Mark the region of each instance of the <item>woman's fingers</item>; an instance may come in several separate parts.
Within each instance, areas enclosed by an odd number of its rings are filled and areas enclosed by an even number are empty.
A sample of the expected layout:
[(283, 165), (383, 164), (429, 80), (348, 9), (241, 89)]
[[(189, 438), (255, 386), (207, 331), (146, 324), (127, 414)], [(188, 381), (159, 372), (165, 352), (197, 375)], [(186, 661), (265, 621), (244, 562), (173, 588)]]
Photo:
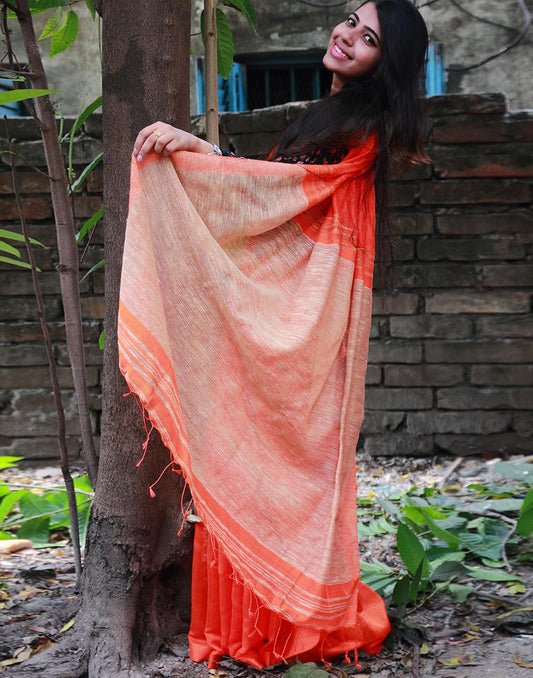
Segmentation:
[(192, 151), (201, 149), (201, 145), (206, 143), (189, 133), (174, 127), (166, 123), (157, 122), (142, 129), (139, 133), (135, 141), (133, 153), (140, 162), (151, 151), (167, 155), (172, 152), (179, 150), (185, 150)]

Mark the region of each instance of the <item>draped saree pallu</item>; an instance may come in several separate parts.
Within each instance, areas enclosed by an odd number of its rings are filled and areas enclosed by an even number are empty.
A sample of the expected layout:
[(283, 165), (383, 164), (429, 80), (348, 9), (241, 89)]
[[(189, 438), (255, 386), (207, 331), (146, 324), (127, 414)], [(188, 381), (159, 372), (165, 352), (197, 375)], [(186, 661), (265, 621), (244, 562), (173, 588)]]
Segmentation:
[(296, 165), (178, 152), (167, 158), (151, 154), (140, 164), (133, 162), (130, 207), (123, 266), (119, 322), (120, 368), (188, 481), (200, 519), (195, 535), (190, 650), (193, 661), (209, 660), (212, 667), (225, 653), (258, 668), (289, 658), (325, 659), (360, 648), (374, 654), (390, 629), (382, 599), (359, 580), (356, 504), (355, 449), (362, 418), (371, 308), (371, 288), (374, 254), (374, 196), (372, 178), (375, 143), (371, 138), (336, 165)]

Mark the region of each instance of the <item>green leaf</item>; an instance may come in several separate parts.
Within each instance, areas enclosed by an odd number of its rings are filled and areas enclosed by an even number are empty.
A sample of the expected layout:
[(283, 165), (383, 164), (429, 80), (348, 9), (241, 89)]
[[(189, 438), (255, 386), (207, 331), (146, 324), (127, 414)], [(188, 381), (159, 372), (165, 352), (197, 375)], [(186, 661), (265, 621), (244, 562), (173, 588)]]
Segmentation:
[(254, 6), (250, 0), (221, 0), (222, 4), (226, 6), (230, 6), (236, 9), (242, 13), (246, 18), (255, 31), (257, 30), (257, 18)]
[(452, 597), (453, 597), (454, 601), (460, 603), (465, 601), (470, 594), (475, 592), (475, 588), (471, 586), (453, 583), (450, 583), (447, 588)]
[(102, 96), (100, 95), (93, 101), (79, 114), (74, 123), (69, 133), (70, 136), (73, 136), (80, 128), (90, 115), (96, 110), (102, 106)]
[(40, 89), (21, 89), (17, 90), (12, 90), (0, 92), (0, 106), (20, 101), (56, 93), (58, 90)]
[(48, 516), (51, 512), (56, 510), (56, 506), (45, 498), (37, 495), (31, 492), (27, 492), (19, 501), (19, 506), (24, 518), (31, 518), (41, 516)]
[(22, 489), (21, 490), (13, 491), (7, 495), (3, 497), (0, 503), (0, 524), (2, 524), (12, 511), (18, 502), (24, 495), (30, 491)]
[(498, 570), (490, 570), (480, 567), (464, 566), (468, 574), (474, 578), (482, 580), (495, 582), (500, 581), (520, 581), (518, 576)]
[(15, 467), (17, 464), (17, 462), (23, 459), (23, 457), (9, 456), (0, 456), (0, 469)]
[(60, 25), (52, 37), (50, 47), (50, 58), (62, 52), (70, 46), (75, 40), (77, 36), (79, 23), (77, 14), (71, 9), (65, 16)]
[(519, 511), (522, 505), (522, 500), (513, 498), (504, 498), (500, 499), (492, 499), (485, 501), (480, 505), (483, 510), (487, 510), (504, 513), (510, 512)]
[(310, 662), (306, 663), (293, 665), (284, 675), (284, 678), (328, 678), (329, 673), (319, 667), (316, 663)]
[(399, 578), (393, 590), (392, 599), (395, 604), (400, 605), (405, 605), (411, 600), (410, 595), (410, 589), (411, 579), (409, 575), (405, 575)]
[(460, 540), (458, 536), (448, 530), (442, 528), (437, 521), (432, 520), (428, 515), (427, 518), (427, 526), (436, 537), (441, 540), (444, 541), (453, 547), (458, 548), (460, 543)]
[(20, 258), (21, 255), (19, 250), (18, 250), (12, 246), (0, 240), (0, 251), (2, 251), (7, 252), (7, 253)]
[(533, 464), (516, 462), (500, 462), (493, 465), (493, 470), (497, 473), (513, 479), (517, 480), (526, 484), (533, 485)]
[(88, 8), (92, 18), (94, 20), (96, 16), (96, 12), (93, 0), (85, 0), (87, 7)]
[(217, 8), (216, 12), (217, 32), (217, 54), (218, 72), (225, 80), (229, 76), (233, 63), (234, 49), (233, 36), (230, 24), (226, 16), (223, 11)]
[(104, 350), (105, 336), (105, 332), (103, 329), (99, 336), (98, 341), (98, 343), (100, 350)]
[(8, 257), (0, 256), (0, 262), (11, 264), (22, 268), (31, 269), (31, 265), (26, 262), (21, 261), (14, 259)]
[[(19, 233), (11, 231), (6, 229), (0, 228), (0, 238), (12, 240), (19, 242), (25, 242), (25, 239), (23, 235)], [(39, 241), (34, 238), (30, 237), (29, 239), (32, 244), (38, 245), (45, 248), (45, 245)], [(17, 459), (23, 459), (21, 457)]]
[(488, 535), (468, 533), (461, 533), (460, 535), (461, 541), (470, 551), (482, 557), (491, 559), (492, 560), (497, 560), (501, 557), (502, 541), (501, 537)]
[(51, 37), (57, 33), (61, 25), (61, 21), (65, 16), (63, 11), (60, 7), (50, 17), (47, 22), (45, 26), (38, 39), (39, 40), (45, 39)]
[(419, 567), (420, 563), (423, 563), (423, 576), (427, 576), (429, 571), (428, 562), (423, 546), (414, 532), (401, 522), (398, 526), (397, 539), (397, 547), (400, 555), (406, 567), (410, 574), (414, 575)]
[(92, 492), (93, 490), (88, 475), (84, 474), (84, 475), (73, 478), (73, 483), (75, 488), (84, 492)]
[(40, 517), (36, 517), (26, 522), (17, 532), (17, 537), (20, 538), (28, 539), (36, 543), (48, 543), (49, 527), (49, 516), (42, 516)]
[(526, 496), (523, 502), (516, 528), (516, 532), (520, 535), (527, 538), (532, 534), (533, 530), (533, 490), (530, 490)]
[[(77, 179), (72, 183), (70, 187), (70, 191), (73, 192), (82, 184), (93, 169), (99, 164), (103, 157), (103, 153), (99, 153), (85, 168)], [(100, 218), (102, 216), (100, 213)]]
[(431, 577), (431, 581), (440, 581), (449, 579), (466, 573), (466, 566), (460, 562), (454, 561), (444, 561), (437, 566), (432, 572)]
[(103, 259), (90, 268), (80, 280), (80, 284), (95, 271), (101, 268), (105, 265), (105, 260)]

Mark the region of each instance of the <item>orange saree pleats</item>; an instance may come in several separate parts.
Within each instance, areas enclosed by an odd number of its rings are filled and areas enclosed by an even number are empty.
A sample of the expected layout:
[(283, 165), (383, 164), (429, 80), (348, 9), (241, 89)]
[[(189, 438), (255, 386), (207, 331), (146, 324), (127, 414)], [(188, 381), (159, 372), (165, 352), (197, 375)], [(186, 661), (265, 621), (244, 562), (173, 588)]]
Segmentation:
[(369, 654), (380, 652), (382, 639), (388, 634), (390, 628), (382, 599), (361, 581), (358, 586), (358, 623), (356, 627), (338, 629), (334, 632), (323, 631), (310, 627), (295, 625), (267, 607), (242, 580), (208, 534), (203, 524), (196, 524), (192, 588), (192, 617), (189, 638), (191, 660), (199, 662), (208, 660), (208, 668), (215, 668), (222, 657), (226, 655), (259, 669), (296, 658), (300, 661), (323, 661), (353, 652), (357, 662), (357, 650), (362, 649)]

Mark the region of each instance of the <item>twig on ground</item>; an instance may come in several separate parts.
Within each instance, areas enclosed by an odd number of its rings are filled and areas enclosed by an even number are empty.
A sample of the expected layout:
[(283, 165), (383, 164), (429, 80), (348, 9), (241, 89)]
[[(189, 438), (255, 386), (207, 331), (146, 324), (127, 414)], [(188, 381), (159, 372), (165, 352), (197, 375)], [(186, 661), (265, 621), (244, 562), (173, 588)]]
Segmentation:
[(459, 467), (464, 461), (464, 457), (458, 457), (447, 470), (437, 485), (438, 488), (442, 488), (451, 476)]

